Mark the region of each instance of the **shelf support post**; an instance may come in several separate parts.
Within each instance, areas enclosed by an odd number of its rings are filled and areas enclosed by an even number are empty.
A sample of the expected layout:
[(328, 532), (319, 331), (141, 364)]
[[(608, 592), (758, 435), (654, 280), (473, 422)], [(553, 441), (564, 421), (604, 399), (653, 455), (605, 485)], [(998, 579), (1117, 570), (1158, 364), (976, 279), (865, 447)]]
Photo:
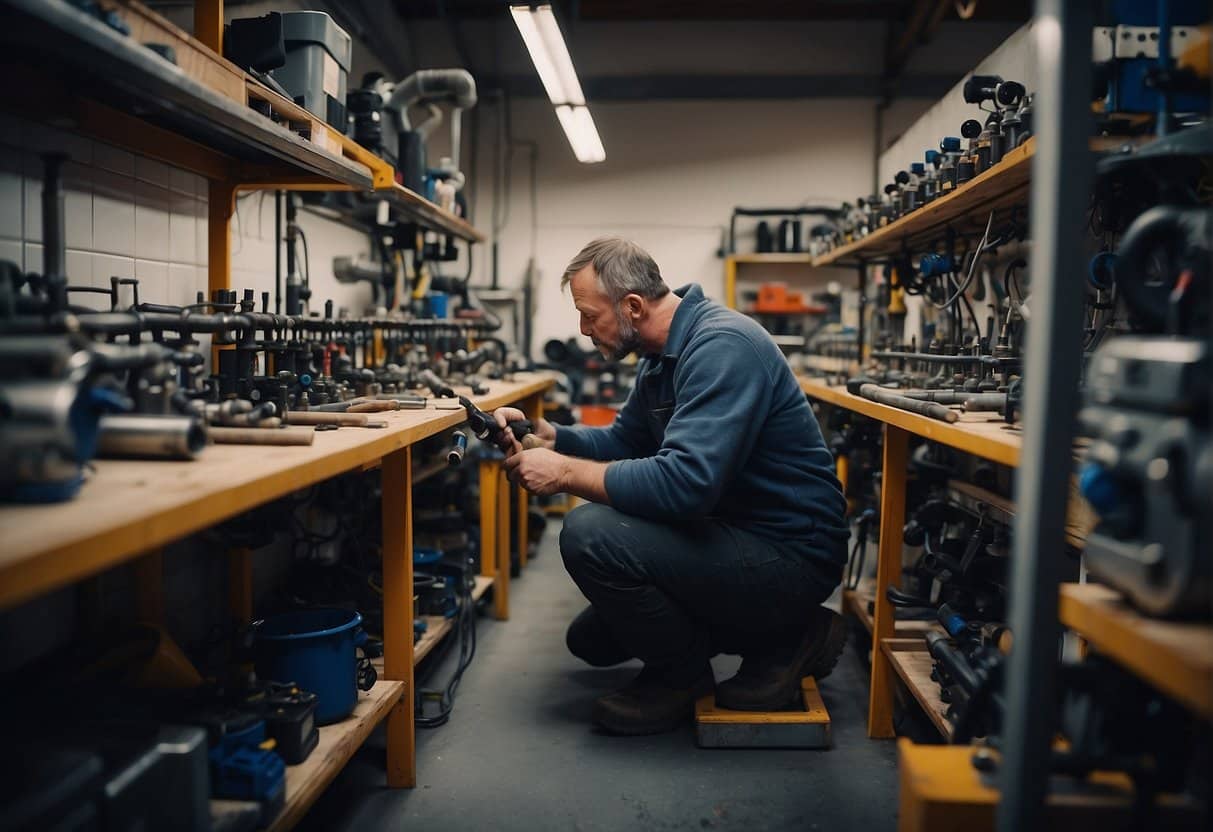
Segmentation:
[(494, 465), (498, 482), (496, 492), (496, 530), (494, 535), (497, 546), (497, 575), (494, 586), (494, 612), (497, 620), (506, 621), (509, 617), (509, 584), (511, 576), (511, 553), (509, 529), (510, 523), (510, 485), (507, 479), (504, 466), (498, 462)]
[(858, 266), (858, 318), (856, 334), (857, 348), (857, 361), (861, 370), (865, 363), (865, 334), (866, 330), (865, 321), (867, 304), (868, 266), (864, 260), (860, 259)]
[(216, 289), (229, 289), (231, 285), (231, 263), (232, 249), (230, 233), (230, 224), (235, 211), (236, 185), (226, 181), (210, 180), (208, 191), (208, 301)]
[(224, 21), (224, 5), (223, 0), (197, 0), (194, 4), (194, 36), (205, 45), (219, 55), (223, 54), (223, 45), (222, 41)]
[(893, 638), (895, 633), (894, 610), (886, 595), (888, 585), (900, 585), (907, 471), (908, 431), (886, 423), (884, 427), (882, 463), (881, 498), (878, 553), (875, 587), (868, 731), (868, 738), (890, 738), (895, 735), (892, 722), (895, 678), (891, 662), (880, 646), (883, 640)]
[(388, 714), (386, 725), (387, 743), (387, 783), (391, 788), (413, 788), (416, 783), (414, 703), (413, 592), (413, 532), (411, 498), (412, 475), (411, 462), (411, 447), (406, 446), (383, 457), (381, 467), (381, 492), (384, 670), (386, 680), (404, 680), (404, 693)]
[(1087, 144), (1090, 133), (1089, 87), (1093, 4), (1087, 1), (1036, 0), (1034, 24), (1039, 88), (1030, 208), (1032, 249), (1030, 259), (1035, 314), (1028, 330), (1024, 374), (1023, 446), (1015, 484), (1016, 516), (1014, 522), (1009, 599), (1011, 628), (1016, 636), (1005, 674), (1007, 699), (997, 827), (1002, 832), (1046, 827), (1045, 802), (1049, 773), (1047, 764), (1054, 725), (1055, 679), (1059, 633), (1058, 598), (1069, 484), (1071, 445), (1081, 361), (1083, 292), (1072, 276), (1083, 272), (1082, 247), (1073, 244), (1084, 237), (1092, 164)]

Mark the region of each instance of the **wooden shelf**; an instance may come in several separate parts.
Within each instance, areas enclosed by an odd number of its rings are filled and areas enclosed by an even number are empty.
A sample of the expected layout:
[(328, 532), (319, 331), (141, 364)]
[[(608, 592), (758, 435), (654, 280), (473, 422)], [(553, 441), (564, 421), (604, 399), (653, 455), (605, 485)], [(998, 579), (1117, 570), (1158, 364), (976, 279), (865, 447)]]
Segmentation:
[[(95, 463), (96, 472), (73, 501), (51, 505), (7, 505), (0, 507), (0, 610), (66, 585), (320, 481), (379, 461), (383, 456), (464, 422), (464, 410), (430, 410), (377, 413), (390, 424), (385, 430), (351, 428), (317, 433), (311, 446), (287, 447), (209, 446), (194, 462), (101, 460)], [(514, 382), (492, 382), (490, 394), (475, 399), (486, 410), (520, 400), (546, 389), (553, 381), (541, 374), (520, 374)]]
[[(10, 48), (1, 63), (9, 76), (12, 104), (22, 114), (62, 126), (66, 120), (78, 131), (187, 169), (213, 180), (230, 181), (252, 188), (372, 190), (417, 224), (473, 242), (483, 242), (484, 236), (467, 222), (398, 184), (391, 166), (305, 109), (266, 87), (174, 25), (133, 0), (124, 0), (113, 9), (133, 29), (130, 36), (121, 35), (63, 0), (13, 0), (1, 13), (0, 41)], [(175, 65), (144, 47), (143, 43), (169, 44), (177, 55)], [(273, 111), (276, 121), (251, 108), (250, 103)]]
[(842, 593), (842, 613), (853, 615), (870, 635), (873, 630), (873, 620), (872, 615), (867, 608), (872, 596), (863, 592), (862, 583), (860, 588), (855, 590), (845, 589)]
[(847, 258), (870, 259), (896, 254), (904, 249), (920, 250), (942, 236), (950, 225), (965, 231), (980, 231), (989, 212), (1026, 204), (1030, 180), (1031, 164), (1036, 139), (1030, 139), (1022, 145), (1005, 154), (1001, 162), (958, 188), (953, 193), (943, 196), (854, 242), (839, 247), (812, 261), (814, 266), (832, 265)]
[[(133, 3), (116, 7), (138, 36), (172, 45), (180, 66), (147, 49), (136, 36), (125, 36), (63, 0), (10, 0), (0, 12), (0, 40), (5, 46), (3, 65), (8, 74), (6, 100), (27, 116), (70, 126), (101, 140), (123, 145), (211, 178), (251, 184), (268, 177), (370, 190), (375, 180), (366, 163), (345, 156), (346, 141), (324, 123), (295, 124), (299, 133), (249, 108), (247, 78), (243, 72), (157, 15)], [(294, 104), (267, 91), (284, 108)]]
[(478, 602), (493, 585), (495, 579), (491, 576), (479, 575), (475, 577), (475, 584), (472, 591), (472, 598), (474, 602)]
[[(870, 635), (874, 626), (872, 613), (868, 609), (868, 605), (873, 602), (875, 589), (874, 581), (870, 578), (861, 579), (856, 590), (844, 590), (842, 594), (842, 608), (844, 613), (848, 613), (856, 617)], [(927, 632), (934, 631), (943, 632), (942, 628), (937, 622), (929, 620), (895, 620), (895, 634), (897, 638), (920, 638)]]
[(393, 183), (390, 188), (376, 192), (376, 196), (386, 197), (391, 205), (422, 226), (450, 234), (470, 242), (483, 242), (486, 237), (463, 219), (447, 211), (413, 191), (397, 183)]
[(950, 739), (952, 735), (952, 726), (945, 716), (948, 706), (941, 700), (939, 684), (931, 679), (933, 661), (922, 638), (896, 638), (882, 640), (881, 649), (888, 658), (896, 673), (944, 739)]
[(1077, 632), (1094, 648), (1206, 719), (1213, 719), (1213, 625), (1206, 622), (1180, 622), (1147, 617), (1130, 606), (1117, 591), (1101, 584), (1067, 584), (1060, 586), (1059, 617), (1064, 626)]
[[(973, 747), (960, 745), (917, 745), (902, 737), (898, 742), (900, 792), (898, 822), (899, 832), (933, 832), (964, 829), (968, 832), (992, 832), (1000, 796), (995, 780), (979, 772), (972, 764)], [(1048, 829), (1093, 830), (1102, 831), (1128, 828), (1134, 800), (1133, 783), (1122, 773), (1097, 772), (1083, 780), (1060, 776), (1052, 778), (1046, 800)], [(1180, 795), (1163, 795), (1158, 800), (1149, 825), (1155, 829), (1173, 829), (1200, 828), (1201, 807), (1194, 799)]]
[(767, 253), (733, 254), (726, 257), (733, 262), (741, 264), (790, 264), (813, 265), (813, 257), (807, 253), (787, 253), (769, 252)]
[[(1094, 527), (1098, 519), (1094, 511), (1081, 495), (1076, 478), (1071, 475), (1072, 484), (1070, 498), (1067, 508), (1067, 518), (1065, 532), (1066, 542), (1077, 549), (1085, 548), (1086, 537)], [(961, 496), (997, 510), (1006, 515), (1008, 520), (1012, 519), (1017, 512), (1013, 500), (993, 493), (970, 483), (950, 479), (947, 486)]]
[(426, 630), (414, 645), (414, 667), (422, 662), (454, 627), (454, 619), (440, 616), (422, 616), (427, 625)]
[(871, 401), (847, 392), (845, 386), (829, 386), (816, 379), (801, 377), (799, 381), (802, 390), (811, 397), (861, 414), (912, 433), (988, 460), (1017, 468), (1022, 441), (1020, 428), (988, 413), (960, 413), (959, 421), (951, 424)]
[(358, 702), (351, 716), (338, 723), (319, 728), (320, 737), (318, 746), (304, 763), (286, 768), (286, 804), (269, 828), (270, 832), (280, 832), (294, 827), (376, 726), (382, 720), (405, 693), (405, 682), (380, 680), (368, 692), (359, 692)]

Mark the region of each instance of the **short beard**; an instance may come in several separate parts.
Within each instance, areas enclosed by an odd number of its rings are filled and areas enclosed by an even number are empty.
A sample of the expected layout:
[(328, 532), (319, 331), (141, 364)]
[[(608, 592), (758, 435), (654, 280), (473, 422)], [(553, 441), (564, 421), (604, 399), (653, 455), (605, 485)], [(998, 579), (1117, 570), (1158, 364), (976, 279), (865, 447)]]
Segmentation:
[(619, 337), (618, 345), (611, 350), (610, 361), (621, 361), (631, 354), (640, 350), (641, 342), (638, 332), (631, 323), (617, 308), (615, 312), (618, 327)]

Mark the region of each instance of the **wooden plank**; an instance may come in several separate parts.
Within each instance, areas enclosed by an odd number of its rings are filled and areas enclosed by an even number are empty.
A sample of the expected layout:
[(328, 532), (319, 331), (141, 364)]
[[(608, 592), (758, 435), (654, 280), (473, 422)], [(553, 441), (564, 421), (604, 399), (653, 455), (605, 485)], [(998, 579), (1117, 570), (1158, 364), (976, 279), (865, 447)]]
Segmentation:
[[(24, 36), (15, 40), (9, 32), (4, 68), (23, 65), (49, 76), (73, 75), (79, 80), (68, 92), (73, 96), (96, 99), (155, 125), (244, 161), (263, 163), (267, 157), (277, 159), (292, 172), (335, 184), (370, 189), (373, 179), (367, 167), (338, 153), (329, 153), (249, 109), (242, 97), (233, 100), (227, 79), (232, 67), (200, 41), (187, 40), (189, 62), (196, 65), (189, 73), (147, 50), (134, 38), (121, 37), (62, 0), (19, 1), (6, 14)], [(172, 24), (154, 24), (155, 13), (145, 11), (142, 23), (156, 40), (174, 43)], [(201, 24), (208, 29), (215, 21), (209, 17)], [(136, 14), (128, 2), (121, 9)]]
[(506, 621), (509, 617), (509, 588), (511, 577), (511, 551), (509, 535), (510, 521), (510, 485), (506, 476), (504, 465), (495, 463), (497, 477), (495, 527), (494, 537), (496, 544), (497, 570), (495, 578), (494, 613), (497, 620)]
[(853, 590), (847, 589), (842, 592), (842, 609), (845, 614), (852, 614), (871, 635), (873, 628), (873, 622), (872, 615), (867, 606), (872, 596), (861, 594), (859, 590)]
[(473, 602), (479, 601), (494, 583), (494, 579), (489, 576), (479, 575), (474, 578), (475, 583), (472, 592), (472, 598)]
[(485, 238), (483, 234), (470, 225), (462, 218), (456, 216), (400, 184), (394, 182), (388, 187), (375, 193), (387, 199), (391, 204), (423, 226), (448, 233), (470, 242), (483, 242)]
[[(982, 774), (972, 764), (973, 747), (961, 745), (916, 745), (902, 737), (898, 742), (900, 790), (898, 820), (898, 832), (940, 832), (944, 830), (964, 830), (968, 832), (993, 832), (1000, 794), (993, 779)], [(1054, 778), (1047, 802), (1048, 829), (1101, 832), (1131, 827), (1134, 790), (1131, 781), (1122, 773), (1097, 772), (1085, 780), (1058, 776)], [(1150, 830), (1200, 828), (1200, 806), (1190, 797), (1179, 795), (1162, 795), (1150, 817)]]
[[(1071, 474), (1071, 488), (1070, 501), (1067, 507), (1067, 520), (1065, 534), (1067, 543), (1079, 549), (1085, 547), (1085, 539), (1097, 521), (1097, 517), (1078, 489), (1077, 478)], [(980, 503), (986, 504), (1013, 518), (1016, 512), (1015, 504), (1012, 500), (969, 483), (957, 480), (950, 480), (948, 484), (951, 489)]]
[(946, 719), (947, 704), (942, 701), (939, 684), (931, 679), (933, 660), (928, 651), (925, 642), (920, 638), (897, 638), (881, 641), (881, 650), (888, 658), (894, 670), (944, 739), (950, 740), (952, 735), (952, 724)]
[[(411, 447), (407, 446), (384, 456), (381, 472), (381, 504), (384, 664), (384, 677), (389, 680), (402, 681), (410, 694), (414, 690), (413, 593), (413, 540), (411, 462)], [(387, 777), (388, 785), (393, 788), (412, 787), (416, 785), (415, 724), (410, 708), (394, 708), (388, 718)]]
[(447, 618), (440, 616), (422, 616), (427, 626), (426, 630), (414, 645), (414, 664), (420, 664), (446, 636), (454, 628), (454, 619)]
[(1059, 617), (1063, 625), (1077, 632), (1095, 649), (1181, 703), (1205, 719), (1213, 718), (1213, 626), (1207, 622), (1183, 622), (1147, 617), (1130, 606), (1117, 591), (1103, 585), (1066, 583), (1060, 587)]
[(814, 266), (829, 265), (849, 257), (875, 258), (894, 254), (905, 248), (919, 248), (945, 233), (947, 228), (965, 223), (969, 226), (984, 225), (985, 214), (992, 210), (1005, 210), (1017, 205), (1026, 205), (1035, 139), (1030, 139), (1022, 145), (1005, 154), (1000, 164), (989, 169), (949, 194), (941, 197), (856, 241), (839, 247), (812, 261)]
[[(842, 608), (844, 613), (848, 613), (857, 618), (870, 635), (873, 630), (873, 615), (868, 606), (873, 603), (875, 595), (875, 585), (873, 579), (865, 578), (860, 581), (856, 589), (842, 591)], [(894, 637), (899, 638), (920, 638), (927, 632), (934, 631), (943, 632), (943, 627), (933, 620), (896, 620), (896, 609), (894, 609)]]
[(822, 700), (815, 679), (806, 676), (801, 682), (801, 708), (775, 711), (735, 711), (718, 706), (712, 694), (705, 695), (696, 701), (696, 722), (720, 724), (739, 723), (782, 725), (790, 725), (811, 723), (818, 724), (830, 724), (830, 718)]
[(130, 38), (141, 44), (161, 44), (171, 47), (175, 54), (175, 63), (184, 73), (203, 85), (234, 101), (243, 103), (244, 73), (220, 54), (152, 10), (135, 0), (107, 0), (101, 4), (116, 13), (131, 27)]
[(1017, 468), (1022, 441), (1020, 428), (988, 413), (959, 413), (959, 421), (951, 424), (878, 403), (848, 393), (844, 386), (829, 386), (816, 379), (799, 378), (800, 387), (808, 396), (861, 414), (931, 440), (942, 443), (982, 458)]
[(765, 253), (737, 254), (730, 255), (725, 259), (740, 264), (797, 264), (810, 265), (814, 262), (812, 256), (807, 253), (777, 252), (767, 252)]
[(286, 768), (286, 805), (269, 828), (270, 832), (279, 832), (290, 829), (299, 822), (307, 811), (375, 727), (401, 699), (405, 691), (405, 682), (381, 680), (368, 692), (359, 692), (357, 704), (352, 715), (339, 723), (319, 728), (320, 735), (319, 744), (304, 763)]
[[(894, 426), (886, 425), (884, 430), (880, 521), (877, 568), (875, 582), (876, 587), (899, 586), (902, 561), (902, 529), (905, 522), (905, 506), (907, 466), (908, 433)], [(894, 736), (893, 723), (894, 682), (889, 661), (883, 651), (873, 650), (868, 721), (868, 737), (885, 738)], [(894, 636), (894, 609), (883, 591), (876, 594), (872, 632), (875, 644)]]
[(208, 446), (197, 460), (188, 462), (104, 460), (95, 462), (96, 472), (75, 500), (58, 505), (0, 506), (0, 608), (7, 607), (121, 563), (141, 553), (209, 527), (249, 509), (347, 471), (460, 423), (462, 411), (428, 411), (385, 412), (388, 429), (372, 430), (348, 428), (317, 434), (312, 446), (250, 448), (232, 445)]

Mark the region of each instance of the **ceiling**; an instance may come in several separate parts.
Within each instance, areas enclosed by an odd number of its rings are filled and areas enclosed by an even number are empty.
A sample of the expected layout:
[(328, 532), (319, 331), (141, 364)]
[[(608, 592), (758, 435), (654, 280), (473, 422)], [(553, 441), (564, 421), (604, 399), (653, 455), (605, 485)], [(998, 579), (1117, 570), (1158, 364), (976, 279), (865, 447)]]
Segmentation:
[[(957, 13), (955, 0), (924, 2), (917, 0), (553, 0), (557, 11), (564, 19), (594, 21), (678, 20), (865, 20), (908, 21), (918, 7), (943, 7), (947, 17), (956, 18)], [(447, 15), (459, 18), (480, 18), (501, 15), (509, 3), (505, 0), (393, 0), (397, 10), (405, 19), (430, 19)], [(1031, 0), (981, 0), (975, 4), (972, 19), (982, 21), (1026, 21), (1031, 14)]]

